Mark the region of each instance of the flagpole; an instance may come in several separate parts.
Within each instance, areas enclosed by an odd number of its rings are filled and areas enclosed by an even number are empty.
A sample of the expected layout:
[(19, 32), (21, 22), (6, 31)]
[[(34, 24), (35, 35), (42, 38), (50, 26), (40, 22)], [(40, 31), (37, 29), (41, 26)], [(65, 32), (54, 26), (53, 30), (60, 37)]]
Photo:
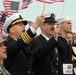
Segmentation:
[(44, 2), (44, 4), (42, 14), (44, 14), (45, 7), (46, 3), (46, 0)]
[[(61, 13), (61, 19), (63, 14), (65, 4), (65, 0), (64, 1)], [(60, 22), (61, 24), (61, 20), (60, 18)]]

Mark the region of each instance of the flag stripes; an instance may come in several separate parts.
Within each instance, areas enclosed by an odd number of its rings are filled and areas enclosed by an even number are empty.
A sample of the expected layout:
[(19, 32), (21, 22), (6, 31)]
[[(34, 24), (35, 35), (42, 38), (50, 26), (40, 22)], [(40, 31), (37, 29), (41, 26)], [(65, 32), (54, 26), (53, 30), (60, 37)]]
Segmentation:
[(0, 11), (0, 38), (4, 37), (3, 36), (3, 32), (2, 31), (4, 24), (4, 23), (6, 19), (6, 15), (4, 11)]
[(57, 2), (64, 2), (64, 0), (38, 0), (36, 1), (43, 2), (50, 4)]
[(3, 0), (4, 7), (6, 14), (7, 17), (9, 17), (15, 13), (17, 13), (19, 8), (19, 5), (20, 1), (18, 0), (13, 1), (15, 0)]
[(21, 8), (20, 6), (20, 10), (22, 10), (29, 7), (27, 6), (33, 2), (34, 1), (30, 0), (23, 0), (22, 3)]

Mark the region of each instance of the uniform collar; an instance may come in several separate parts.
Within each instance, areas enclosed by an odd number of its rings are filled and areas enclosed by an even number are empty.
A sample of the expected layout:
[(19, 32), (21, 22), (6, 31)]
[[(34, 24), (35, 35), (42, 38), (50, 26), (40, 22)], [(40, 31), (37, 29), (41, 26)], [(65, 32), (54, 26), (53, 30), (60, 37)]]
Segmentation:
[(43, 34), (41, 34), (47, 41), (51, 38), (49, 38)]
[(59, 36), (66, 40), (68, 43), (69, 44), (70, 43), (68, 38), (65, 39), (60, 33)]

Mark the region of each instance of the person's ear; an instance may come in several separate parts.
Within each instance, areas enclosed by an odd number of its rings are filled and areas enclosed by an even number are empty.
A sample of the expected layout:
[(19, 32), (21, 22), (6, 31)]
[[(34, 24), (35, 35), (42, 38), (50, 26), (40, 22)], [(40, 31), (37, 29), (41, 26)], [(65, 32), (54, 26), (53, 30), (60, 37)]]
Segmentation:
[(10, 30), (11, 33), (15, 33), (15, 31), (14, 27), (11, 27)]

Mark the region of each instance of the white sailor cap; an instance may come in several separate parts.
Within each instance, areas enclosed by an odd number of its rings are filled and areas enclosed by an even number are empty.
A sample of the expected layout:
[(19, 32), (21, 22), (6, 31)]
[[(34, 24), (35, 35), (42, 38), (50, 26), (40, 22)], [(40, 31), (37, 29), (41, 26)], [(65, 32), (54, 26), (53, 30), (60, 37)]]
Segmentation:
[(55, 14), (50, 12), (44, 15), (45, 20), (44, 23), (48, 22), (51, 23), (52, 22), (53, 23), (57, 23), (57, 21), (55, 19)]
[(5, 33), (9, 33), (9, 29), (14, 25), (18, 23), (23, 22), (25, 26), (28, 22), (29, 21), (24, 20), (19, 13), (16, 13), (14, 14), (8, 18), (7, 19), (4, 25), (3, 30)]
[(72, 30), (73, 33), (76, 33), (76, 30)]
[(66, 16), (68, 17), (62, 17), (57, 19), (56, 18), (57, 24), (59, 24), (66, 21), (71, 20), (70, 17)]
[(3, 37), (6, 37), (10, 34), (6, 34), (3, 30)]

